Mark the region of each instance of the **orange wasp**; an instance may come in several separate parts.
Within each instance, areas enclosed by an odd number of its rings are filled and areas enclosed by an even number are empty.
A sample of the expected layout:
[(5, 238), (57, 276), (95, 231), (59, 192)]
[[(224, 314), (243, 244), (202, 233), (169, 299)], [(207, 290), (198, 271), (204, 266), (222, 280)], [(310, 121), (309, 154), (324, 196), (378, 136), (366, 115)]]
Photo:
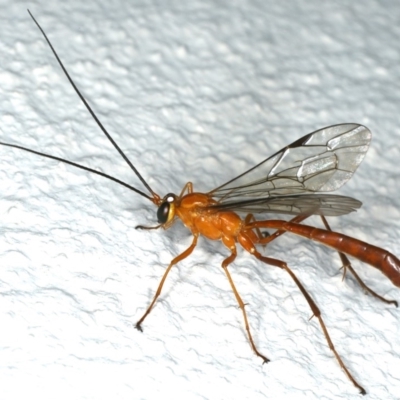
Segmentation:
[[(329, 346), (347, 376), (363, 395), (366, 390), (355, 380), (337, 352), (331, 340), (318, 307), (297, 277), (284, 261), (264, 256), (257, 250), (257, 246), (267, 244), (286, 232), (291, 232), (329, 246), (338, 251), (344, 267), (344, 274), (348, 271), (353, 275), (363, 289), (383, 301), (397, 306), (397, 302), (383, 298), (365, 285), (354, 270), (345, 254), (352, 256), (381, 270), (396, 286), (400, 287), (400, 260), (385, 250), (331, 230), (325, 217), (344, 215), (361, 207), (361, 202), (349, 197), (323, 193), (336, 190), (349, 180), (365, 156), (371, 139), (371, 132), (364, 126), (353, 123), (334, 125), (318, 130), (303, 137), (236, 177), (207, 193), (195, 192), (191, 181), (186, 184), (179, 195), (171, 193), (161, 197), (152, 189), (102, 125), (72, 80), (42, 28), (27, 10), (40, 30), (69, 81), (97, 124), (143, 184), (148, 194), (109, 175), (64, 159), (12, 144), (0, 142), (3, 145), (19, 149), (62, 162), (109, 179), (126, 187), (151, 201), (158, 207), (157, 212), (158, 225), (153, 227), (138, 226), (139, 229), (168, 229), (179, 219), (191, 231), (193, 238), (189, 247), (170, 262), (146, 311), (136, 324), (136, 328), (142, 332), (142, 324), (151, 311), (161, 292), (168, 274), (173, 266), (189, 256), (197, 245), (199, 235), (212, 240), (221, 240), (230, 253), (222, 265), (243, 315), (247, 335), (253, 351), (266, 363), (270, 360), (259, 352), (252, 337), (244, 303), (235, 286), (228, 268), (237, 256), (237, 244), (262, 262), (285, 270), (299, 288), (319, 322)], [(293, 215), (292, 220), (256, 220), (253, 214), (272, 213)], [(320, 229), (300, 223), (311, 215), (319, 215), (326, 229)], [(275, 229), (274, 233), (267, 235), (259, 229)], [(243, 220), (237, 212), (247, 214)]]

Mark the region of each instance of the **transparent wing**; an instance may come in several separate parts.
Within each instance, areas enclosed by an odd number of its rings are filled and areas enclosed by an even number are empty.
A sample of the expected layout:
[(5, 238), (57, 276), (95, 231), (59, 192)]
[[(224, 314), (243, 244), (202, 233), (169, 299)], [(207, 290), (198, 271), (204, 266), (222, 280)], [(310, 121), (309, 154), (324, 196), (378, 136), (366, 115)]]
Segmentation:
[(349, 180), (363, 159), (368, 149), (371, 138), (371, 132), (364, 126), (352, 123), (347, 123), (326, 127), (306, 135), (240, 175), (211, 191), (207, 193), (219, 203), (209, 208), (220, 209), (228, 209), (253, 213), (270, 212), (294, 214), (310, 212), (318, 214), (325, 210), (324, 215), (342, 215), (360, 207), (361, 203), (348, 197), (331, 195), (311, 195), (317, 192), (324, 192), (336, 190)]
[(208, 193), (213, 197), (222, 201), (243, 198), (248, 198), (309, 193), (314, 193), (318, 191), (332, 191), (337, 189), (350, 179), (367, 152), (371, 138), (371, 132), (364, 126), (352, 123), (346, 123), (327, 127), (306, 135), (245, 172)]
[(307, 214), (312, 215), (314, 214), (328, 216), (335, 216), (344, 215), (354, 211), (361, 207), (362, 203), (354, 198), (344, 196), (329, 194), (305, 194), (294, 196), (276, 196), (264, 198), (222, 202), (207, 208), (210, 210), (220, 211), (227, 210), (232, 210), (238, 212), (250, 213), (254, 214), (259, 213), (273, 213), (293, 215)]

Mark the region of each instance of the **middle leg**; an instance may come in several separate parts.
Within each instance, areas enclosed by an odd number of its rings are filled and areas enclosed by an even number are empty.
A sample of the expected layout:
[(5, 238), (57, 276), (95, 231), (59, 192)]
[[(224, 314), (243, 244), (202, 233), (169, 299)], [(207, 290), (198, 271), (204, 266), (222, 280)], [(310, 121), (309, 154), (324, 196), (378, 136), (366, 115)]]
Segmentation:
[(229, 264), (230, 264), (236, 259), (237, 253), (235, 242), (233, 238), (223, 238), (222, 240), (226, 247), (228, 247), (232, 254), (222, 262), (222, 267), (228, 279), (236, 299), (241, 310), (243, 315), (245, 326), (249, 341), (252, 348), (256, 355), (263, 359), (263, 363), (268, 363), (270, 360), (259, 352), (255, 344), (251, 333), (246, 311), (245, 310), (245, 304), (236, 288), (230, 273), (228, 269)]

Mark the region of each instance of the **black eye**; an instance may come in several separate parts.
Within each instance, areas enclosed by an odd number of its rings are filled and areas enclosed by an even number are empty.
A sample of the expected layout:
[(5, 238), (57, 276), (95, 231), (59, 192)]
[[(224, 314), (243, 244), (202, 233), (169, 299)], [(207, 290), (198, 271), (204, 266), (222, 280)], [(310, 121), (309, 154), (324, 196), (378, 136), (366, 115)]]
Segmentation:
[(160, 224), (164, 224), (167, 222), (170, 208), (170, 203), (168, 202), (163, 202), (159, 207), (157, 211), (157, 217), (158, 221)]

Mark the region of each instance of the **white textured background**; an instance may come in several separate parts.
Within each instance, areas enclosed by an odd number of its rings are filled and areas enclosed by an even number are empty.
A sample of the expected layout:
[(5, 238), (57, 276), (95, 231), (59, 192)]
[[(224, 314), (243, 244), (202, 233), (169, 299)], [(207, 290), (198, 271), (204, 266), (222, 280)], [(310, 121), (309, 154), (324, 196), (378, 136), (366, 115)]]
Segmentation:
[[(103, 170), (135, 185), (140, 184), (84, 110), (27, 13), (29, 7), (48, 34), (73, 77), (109, 131), (158, 193), (177, 192), (191, 179), (197, 190), (207, 191), (307, 133), (330, 124), (353, 121), (367, 125), (373, 133), (373, 141), (367, 157), (352, 180), (339, 192), (363, 200), (363, 208), (355, 214), (331, 220), (333, 228), (383, 247), (400, 256), (400, 145), (400, 5), (399, 1), (199, 1), (107, 1), (32, 2), (0, 0), (0, 140), (23, 145)], [(178, 224), (168, 231), (135, 231), (137, 224), (155, 224), (155, 209), (147, 200), (97, 176), (19, 151), (0, 147), (0, 399), (232, 399), (359, 399), (359, 394), (340, 369), (329, 348), (302, 295), (285, 273), (261, 264), (242, 251), (230, 270), (245, 301), (258, 348), (273, 360), (266, 366), (252, 353), (245, 334), (242, 317), (220, 265), (227, 252), (220, 244), (202, 240), (193, 255), (172, 271), (159, 302), (144, 324), (144, 334), (134, 330), (134, 324), (148, 305), (167, 263), (190, 244), (190, 234)], [(400, 399), (400, 311), (363, 294), (351, 278), (342, 283), (339, 258), (332, 252), (306, 240), (287, 236), (273, 243), (266, 252), (287, 261), (319, 304), (333, 340), (348, 367), (368, 392), (368, 399)], [(400, 292), (379, 272), (354, 260), (354, 266), (371, 287), (387, 297), (400, 300)]]

